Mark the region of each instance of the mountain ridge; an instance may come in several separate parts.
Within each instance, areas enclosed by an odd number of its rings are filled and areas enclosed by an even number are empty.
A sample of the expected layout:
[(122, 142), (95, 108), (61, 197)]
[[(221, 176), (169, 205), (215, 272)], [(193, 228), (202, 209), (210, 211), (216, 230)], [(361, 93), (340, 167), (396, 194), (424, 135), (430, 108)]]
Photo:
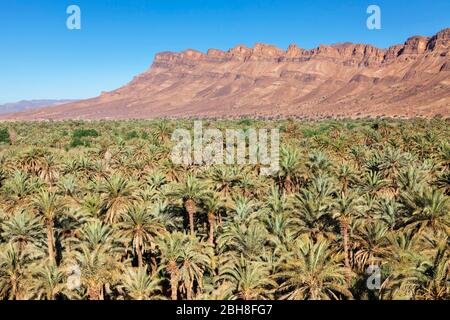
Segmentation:
[(257, 43), (252, 49), (240, 44), (226, 51), (211, 48), (205, 53), (190, 48), (181, 52), (163, 52), (156, 54), (151, 68), (135, 77), (131, 82), (116, 90), (102, 93), (99, 97), (65, 105), (16, 114), (0, 115), (0, 119), (19, 120), (68, 119), (124, 119), (170, 117), (267, 117), (290, 116), (310, 118), (380, 116), (414, 117), (419, 116), (429, 117), (439, 115), (450, 117), (450, 27), (430, 37), (414, 36), (407, 39), (404, 44), (382, 49), (366, 44), (341, 43), (333, 45), (322, 45), (310, 50), (303, 49), (294, 44), (283, 50), (272, 45)]

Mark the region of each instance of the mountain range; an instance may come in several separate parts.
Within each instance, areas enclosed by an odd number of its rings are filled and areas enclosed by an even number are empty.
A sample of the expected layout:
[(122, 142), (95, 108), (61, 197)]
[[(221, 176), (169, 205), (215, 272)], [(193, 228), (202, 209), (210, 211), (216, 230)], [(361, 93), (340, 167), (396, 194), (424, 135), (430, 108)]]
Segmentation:
[(46, 107), (60, 105), (77, 101), (78, 100), (71, 100), (67, 99), (63, 100), (41, 99), (39, 100), (22, 100), (17, 102), (0, 105), (0, 114), (7, 113), (11, 113), (24, 111), (34, 109), (44, 108)]
[(371, 116), (416, 117), (450, 116), (450, 27), (430, 37), (422, 36), (413, 36), (404, 43), (384, 49), (365, 44), (342, 43), (331, 45), (323, 45), (311, 50), (306, 50), (292, 44), (286, 51), (271, 45), (257, 43), (252, 49), (241, 44), (227, 51), (210, 49), (205, 53), (190, 49), (178, 53), (163, 52), (156, 55), (150, 68), (122, 87), (110, 92), (105, 92), (95, 98), (62, 105), (11, 114), (1, 114), (0, 119), (16, 120), (71, 119), (133, 119), (165, 117), (171, 118), (184, 117), (269, 117), (292, 116), (300, 118), (355, 117)]

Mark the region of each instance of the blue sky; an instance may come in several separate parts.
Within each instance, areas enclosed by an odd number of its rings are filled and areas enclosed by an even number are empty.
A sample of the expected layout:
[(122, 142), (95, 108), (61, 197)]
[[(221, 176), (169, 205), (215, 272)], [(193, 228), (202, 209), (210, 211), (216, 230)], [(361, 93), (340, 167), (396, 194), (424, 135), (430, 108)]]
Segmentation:
[[(431, 35), (450, 25), (450, 0), (444, 0), (313, 0), (108, 0), (1, 0), (0, 5), (0, 103), (28, 99), (85, 98), (95, 96), (101, 92), (114, 89), (130, 81), (133, 76), (148, 69), (155, 54), (160, 51), (177, 51), (192, 48), (204, 51), (211, 47), (225, 50), (238, 44), (252, 46), (257, 42), (270, 43), (286, 49), (291, 42), (305, 48), (312, 48), (319, 45), (347, 41), (368, 43), (381, 47), (403, 42), (408, 37), (414, 35)], [(366, 10), (369, 4), (378, 4), (382, 11), (382, 30), (371, 30), (366, 29)], [(81, 8), (82, 30), (68, 30), (66, 26), (66, 8), (73, 3)]]

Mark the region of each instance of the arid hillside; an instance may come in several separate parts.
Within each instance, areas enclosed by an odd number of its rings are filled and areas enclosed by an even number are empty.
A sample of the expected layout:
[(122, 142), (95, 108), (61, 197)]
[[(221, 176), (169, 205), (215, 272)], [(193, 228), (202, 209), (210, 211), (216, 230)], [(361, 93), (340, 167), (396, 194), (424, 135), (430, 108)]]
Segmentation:
[(445, 117), (450, 116), (450, 29), (446, 29), (431, 37), (415, 36), (408, 39), (404, 44), (382, 49), (363, 44), (342, 43), (329, 46), (322, 45), (312, 50), (304, 50), (292, 44), (286, 51), (270, 45), (257, 44), (252, 48), (237, 46), (227, 51), (212, 49), (205, 53), (189, 49), (180, 53), (166, 52), (157, 54), (150, 69), (134, 78), (131, 82), (115, 91), (104, 93), (99, 97), (70, 104), (13, 114), (0, 115), (0, 119), (21, 120), (62, 119), (116, 119), (174, 117), (238, 117), (242, 116), (259, 117), (290, 116), (314, 118), (333, 117), (391, 116), (408, 117), (441, 115)]

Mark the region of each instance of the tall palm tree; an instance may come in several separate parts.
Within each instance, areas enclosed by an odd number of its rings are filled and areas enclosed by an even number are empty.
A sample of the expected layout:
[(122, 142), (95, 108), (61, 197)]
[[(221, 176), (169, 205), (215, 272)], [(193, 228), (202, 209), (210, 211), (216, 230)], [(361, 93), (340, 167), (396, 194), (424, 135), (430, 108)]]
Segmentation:
[(406, 161), (405, 157), (399, 150), (392, 147), (388, 147), (384, 152), (380, 166), (381, 171), (382, 171), (387, 179), (391, 180), (395, 188), (396, 186), (397, 176), (400, 169), (404, 166)]
[(403, 220), (397, 224), (396, 229), (411, 225), (419, 224), (421, 229), (428, 228), (434, 231), (434, 232), (441, 231), (449, 234), (450, 230), (450, 215), (448, 214), (450, 210), (450, 205), (449, 198), (447, 197), (441, 192), (437, 190), (433, 190), (428, 188), (424, 188), (416, 192), (406, 192), (401, 194), (401, 200), (405, 207), (407, 213)]
[(220, 278), (233, 284), (234, 288), (234, 295), (237, 299), (248, 300), (254, 300), (269, 299), (272, 297), (271, 293), (273, 288), (277, 287), (277, 283), (271, 278), (270, 269), (266, 262), (246, 260), (242, 255), (239, 259), (233, 259), (222, 267), (220, 270)]
[(344, 164), (339, 167), (337, 174), (337, 177), (342, 185), (341, 190), (342, 193), (347, 193), (348, 191), (349, 185), (355, 182), (357, 177), (357, 176), (355, 172), (352, 167), (347, 164)]
[(106, 212), (105, 221), (112, 223), (116, 222), (118, 218), (127, 208), (131, 203), (137, 199), (135, 192), (136, 190), (136, 186), (120, 175), (115, 175), (110, 178), (106, 178), (100, 190), (103, 195), (103, 202), (102, 206)]
[(103, 300), (105, 297), (105, 292), (104, 287), (107, 285), (112, 285), (116, 283), (120, 273), (120, 265), (115, 257), (111, 253), (111, 249), (106, 246), (98, 246), (93, 249), (83, 244), (82, 244), (75, 253), (74, 264), (79, 266), (81, 279), (80, 280), (82, 285), (86, 290), (86, 294), (90, 300)]
[(383, 197), (376, 202), (374, 206), (374, 210), (378, 218), (384, 222), (385, 224), (389, 226), (389, 229), (393, 230), (399, 221), (402, 217), (404, 209), (403, 209), (402, 205), (393, 198)]
[(98, 220), (93, 220), (84, 224), (80, 229), (78, 233), (79, 245), (86, 246), (92, 250), (94, 250), (100, 246), (113, 247), (115, 239), (114, 234), (114, 229), (110, 225)]
[(158, 294), (161, 292), (162, 288), (160, 284), (160, 279), (155, 276), (157, 275), (151, 276), (149, 275), (145, 266), (141, 268), (127, 268), (125, 271), (119, 287), (124, 293), (124, 297), (127, 299), (138, 300), (144, 300), (157, 299), (162, 297)]
[(308, 233), (315, 239), (329, 235), (332, 230), (332, 219), (333, 201), (332, 194), (334, 191), (334, 187), (332, 182), (327, 176), (318, 176), (313, 179), (308, 189), (304, 189), (299, 193), (295, 195), (295, 209), (296, 209), (294, 218), (297, 225), (297, 234)]
[(47, 241), (48, 255), (49, 259), (52, 264), (56, 263), (55, 256), (55, 248), (54, 229), (55, 221), (59, 215), (63, 212), (64, 206), (57, 194), (51, 191), (41, 189), (35, 198), (34, 197), (33, 205), (37, 213), (43, 220), (47, 230)]
[(354, 235), (355, 245), (355, 257), (354, 257), (356, 264), (359, 268), (359, 270), (363, 270), (367, 265), (380, 265), (389, 254), (389, 248), (388, 227), (384, 224), (377, 220), (360, 225)]
[(203, 278), (204, 274), (210, 272), (211, 270), (213, 251), (210, 245), (191, 236), (181, 256), (180, 278), (182, 285), (182, 290), (186, 292), (186, 300), (192, 300), (194, 296), (194, 286), (196, 285), (198, 293), (203, 289)]
[(209, 226), (208, 235), (208, 240), (211, 245), (215, 244), (214, 243), (214, 234), (216, 218), (223, 206), (223, 203), (220, 197), (217, 193), (211, 193), (211, 195), (204, 200), (203, 203), (204, 208), (207, 213), (207, 217)]
[(170, 279), (171, 293), (171, 300), (177, 300), (178, 296), (178, 286), (180, 274), (180, 260), (188, 239), (186, 235), (182, 233), (178, 232), (173, 233), (169, 233), (160, 238), (158, 245), (162, 255), (161, 264), (165, 269), (169, 275)]
[(11, 178), (5, 181), (5, 200), (10, 204), (10, 208), (14, 209), (27, 206), (29, 201), (29, 197), (28, 196), (32, 194), (37, 186), (36, 181), (32, 179), (29, 175), (21, 171), (15, 170)]
[(198, 239), (179, 232), (173, 232), (162, 236), (158, 242), (158, 246), (161, 253), (161, 266), (166, 270), (170, 277), (171, 295), (171, 300), (177, 300), (178, 296), (178, 286), (180, 281), (183, 280), (183, 285), (187, 295), (187, 299), (192, 299), (192, 293), (194, 282), (197, 282), (198, 286), (202, 287), (202, 277), (204, 272), (209, 268), (212, 251), (210, 247), (204, 243), (201, 243)]
[(194, 215), (197, 209), (197, 204), (201, 202), (209, 193), (204, 184), (200, 182), (197, 178), (190, 174), (186, 178), (184, 182), (176, 184), (173, 189), (174, 190), (169, 191), (169, 196), (176, 199), (182, 199), (184, 207), (188, 215), (190, 232), (193, 235), (195, 231), (194, 226)]
[(240, 181), (242, 177), (235, 171), (225, 166), (213, 166), (208, 173), (208, 177), (212, 182), (215, 191), (220, 192), (223, 196), (225, 200), (229, 199), (232, 192), (234, 186)]
[(0, 299), (19, 300), (26, 298), (25, 294), (27, 291), (28, 286), (27, 284), (30, 280), (30, 274), (28, 269), (30, 265), (37, 257), (33, 251), (28, 250), (24, 250), (20, 252), (11, 244), (5, 244), (0, 247)]
[(51, 264), (38, 267), (36, 271), (34, 272), (33, 277), (32, 286), (31, 284), (32, 292), (36, 295), (36, 299), (55, 300), (59, 295), (65, 291), (65, 287), (66, 285), (64, 281), (65, 279), (64, 273), (60, 270), (54, 265)]
[(349, 226), (351, 222), (352, 217), (356, 216), (357, 212), (359, 209), (359, 203), (358, 196), (353, 193), (348, 194), (342, 193), (337, 197), (333, 211), (333, 217), (338, 219), (339, 223), (342, 241), (344, 253), (344, 259), (346, 268), (350, 271), (351, 269), (349, 253)]
[(155, 128), (154, 135), (157, 140), (163, 143), (167, 142), (169, 138), (169, 135), (171, 131), (171, 128), (169, 122), (165, 120), (160, 120), (162, 121), (158, 121), (155, 125)]
[(227, 252), (227, 253), (238, 257), (242, 255), (248, 259), (254, 259), (260, 256), (264, 249), (266, 242), (268, 242), (268, 233), (263, 224), (258, 222), (253, 222), (249, 225), (244, 224), (237, 222), (231, 222), (225, 224), (223, 228), (223, 232), (218, 239), (217, 244), (220, 252)]
[(414, 269), (413, 269), (410, 277), (406, 279), (408, 285), (414, 287), (414, 298), (430, 300), (448, 300), (450, 297), (450, 289), (449, 285), (450, 277), (450, 258), (448, 248), (448, 244), (443, 241), (440, 244), (434, 257), (421, 261), (419, 265)]
[[(155, 242), (156, 237), (163, 233), (165, 230), (164, 226), (158, 221), (148, 208), (141, 205), (136, 205), (129, 208), (123, 216), (118, 226), (119, 230), (118, 236), (126, 239), (127, 242), (131, 242), (133, 249), (137, 255), (139, 268), (144, 268), (143, 255), (147, 249), (155, 250)], [(155, 269), (156, 265), (151, 267)]]
[(293, 180), (296, 176), (299, 169), (300, 162), (300, 158), (299, 154), (297, 150), (291, 147), (281, 148), (281, 152), (280, 167), (279, 178), (282, 183), (282, 186), (287, 193), (291, 193), (293, 186)]
[(345, 276), (347, 271), (341, 264), (338, 257), (333, 253), (329, 247), (329, 243), (325, 240), (314, 243), (310, 240), (299, 242), (291, 256), (288, 256), (282, 266), (282, 270), (276, 276), (281, 282), (278, 291), (282, 294), (281, 298), (290, 300), (305, 299), (312, 300), (333, 299), (350, 298), (353, 296), (346, 286)]
[(382, 188), (386, 187), (387, 183), (387, 180), (383, 179), (380, 173), (376, 171), (368, 171), (365, 175), (363, 180), (361, 181), (362, 187), (362, 191), (366, 192), (371, 195), (373, 196), (380, 192)]
[(40, 224), (39, 218), (33, 216), (29, 213), (24, 210), (22, 210), (0, 224), (0, 230), (3, 230), (0, 234), (3, 239), (10, 243), (17, 244), (19, 252), (23, 251), (27, 245), (32, 244), (39, 247), (43, 238), (45, 238), (45, 233), (43, 233), (42, 227)]
[(308, 163), (307, 161), (306, 166), (310, 171), (312, 175), (318, 175), (322, 174), (328, 170), (332, 167), (332, 163), (329, 160), (326, 154), (320, 151), (318, 152), (314, 152), (308, 156)]

